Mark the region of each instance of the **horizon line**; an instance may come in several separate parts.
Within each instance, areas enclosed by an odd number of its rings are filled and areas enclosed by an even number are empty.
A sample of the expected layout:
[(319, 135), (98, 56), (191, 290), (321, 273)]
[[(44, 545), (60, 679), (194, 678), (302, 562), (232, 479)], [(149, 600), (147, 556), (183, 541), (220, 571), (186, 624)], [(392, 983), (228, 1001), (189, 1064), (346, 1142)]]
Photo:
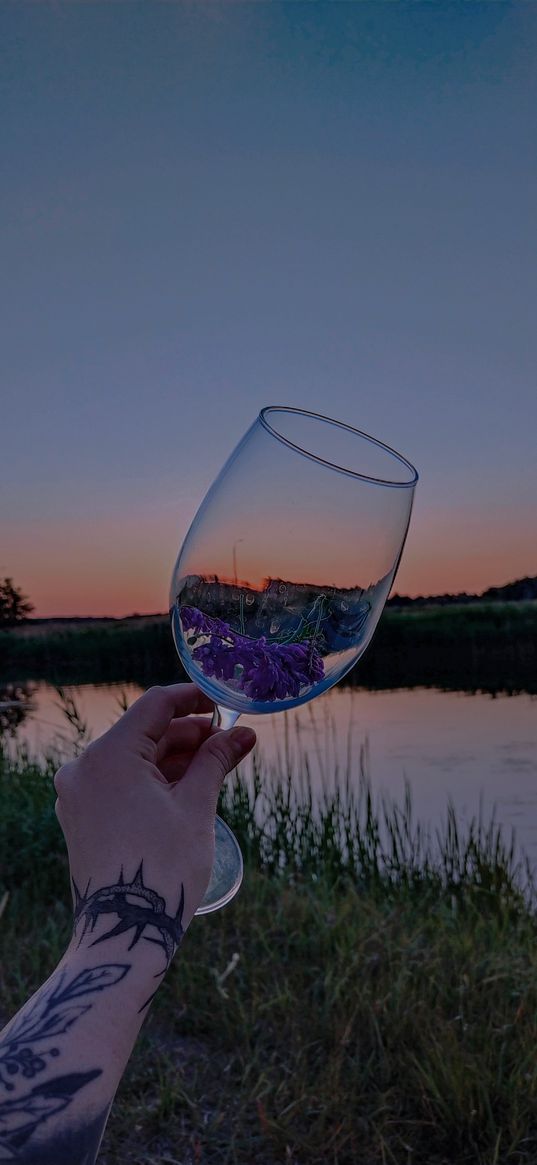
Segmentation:
[[(385, 600), (387, 604), (396, 599), (407, 602), (431, 602), (435, 600), (464, 598), (477, 600), (485, 597), (490, 591), (501, 590), (526, 582), (537, 582), (537, 576), (527, 575), (503, 584), (494, 584), (484, 589), (481, 593), (464, 591), (450, 592), (439, 592), (432, 594), (403, 595), (396, 592)], [(32, 616), (25, 620), (25, 624), (43, 622), (104, 621), (122, 621), (132, 619), (169, 618), (169, 611), (147, 612), (135, 611), (128, 614), (120, 615), (66, 615)]]

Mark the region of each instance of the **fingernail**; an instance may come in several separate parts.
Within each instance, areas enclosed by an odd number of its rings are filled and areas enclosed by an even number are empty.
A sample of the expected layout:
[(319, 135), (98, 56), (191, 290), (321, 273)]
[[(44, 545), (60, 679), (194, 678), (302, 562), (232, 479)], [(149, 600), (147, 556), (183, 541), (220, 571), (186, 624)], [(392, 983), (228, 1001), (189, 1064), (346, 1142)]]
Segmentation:
[(256, 735), (255, 731), (247, 727), (239, 727), (231, 730), (230, 735), (231, 740), (241, 753), (245, 752), (252, 747), (256, 740)]

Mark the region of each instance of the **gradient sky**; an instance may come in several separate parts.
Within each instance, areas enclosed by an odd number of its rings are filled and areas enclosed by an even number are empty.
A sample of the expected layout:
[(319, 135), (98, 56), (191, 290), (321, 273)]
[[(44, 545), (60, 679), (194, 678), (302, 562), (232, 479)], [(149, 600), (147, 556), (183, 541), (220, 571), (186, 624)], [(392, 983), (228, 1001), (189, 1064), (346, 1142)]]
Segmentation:
[(401, 450), (421, 471), (413, 522), (395, 589), (407, 593), (480, 589), (537, 571), (537, 329), (535, 323), (537, 296), (537, 6), (524, 3), (153, 3), (11, 3), (0, 7), (0, 127), (3, 167), (0, 204), (3, 255), (0, 576), (11, 574), (35, 602), (37, 615), (115, 614), (166, 609), (170, 571), (191, 518), (219, 467), (264, 403), (304, 406), (348, 421)]

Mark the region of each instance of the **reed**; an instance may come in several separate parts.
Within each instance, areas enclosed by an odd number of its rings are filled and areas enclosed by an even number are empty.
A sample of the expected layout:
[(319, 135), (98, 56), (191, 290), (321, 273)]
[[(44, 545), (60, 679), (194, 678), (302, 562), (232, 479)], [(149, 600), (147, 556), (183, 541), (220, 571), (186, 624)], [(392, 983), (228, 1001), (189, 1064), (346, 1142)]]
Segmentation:
[[(312, 759), (299, 744), (299, 753), (291, 751), (287, 738), (284, 753), (270, 766), (256, 750), (244, 775), (235, 770), (222, 789), (219, 811), (239, 839), (247, 868), (283, 883), (324, 883), (379, 895), (436, 896), (467, 903), (470, 897), (479, 901), (483, 909), (496, 909), (499, 904), (524, 912), (535, 896), (530, 866), (492, 816), (486, 823), (480, 813), (462, 829), (453, 806), (448, 803), (443, 821), (432, 832), (414, 818), (410, 787), (407, 783), (402, 805), (374, 796), (368, 774), (365, 750), (361, 753), (359, 779), (353, 778), (350, 757), (344, 774), (334, 773), (330, 753), (316, 759), (322, 770), (312, 779)], [(25, 885), (27, 895), (40, 898), (66, 895), (66, 862), (63, 840), (54, 810), (53, 776), (61, 758), (52, 754), (39, 763), (22, 750), (14, 755), (0, 751), (0, 892)], [(72, 731), (72, 750), (75, 755), (87, 740), (87, 730), (75, 705), (68, 699), (64, 710)], [(38, 879), (29, 878), (30, 871), (39, 871)]]
[[(443, 824), (432, 834), (414, 820), (409, 790), (400, 806), (374, 799), (364, 754), (356, 788), (345, 773), (333, 774), (329, 749), (310, 756), (287, 737), (273, 768), (258, 755), (242, 777), (236, 774), (227, 784), (220, 808), (244, 846), (246, 877), (237, 899), (223, 911), (194, 921), (153, 1007), (118, 1094), (103, 1145), (101, 1165), (198, 1165), (529, 1165), (537, 1160), (537, 953), (534, 887), (526, 865), (494, 821), (477, 819), (464, 829), (449, 806)], [(65, 854), (54, 812), (54, 756), (39, 765), (22, 753), (10, 758), (3, 752), (0, 761), (0, 993), (5, 1019), (50, 972), (69, 938), (70, 907)], [(313, 766), (325, 765), (322, 796), (313, 796)]]
[[(383, 688), (429, 684), (450, 689), (518, 692), (537, 692), (537, 602), (498, 602), (413, 609), (388, 608), (383, 614), (370, 649), (343, 681), (347, 684)], [(143, 686), (185, 678), (174, 649), (167, 618), (158, 621), (132, 620), (93, 625), (77, 624), (48, 632), (43, 626), (34, 635), (30, 626), (21, 632), (0, 632), (0, 675), (3, 679), (44, 678), (60, 684), (83, 682), (138, 682)]]

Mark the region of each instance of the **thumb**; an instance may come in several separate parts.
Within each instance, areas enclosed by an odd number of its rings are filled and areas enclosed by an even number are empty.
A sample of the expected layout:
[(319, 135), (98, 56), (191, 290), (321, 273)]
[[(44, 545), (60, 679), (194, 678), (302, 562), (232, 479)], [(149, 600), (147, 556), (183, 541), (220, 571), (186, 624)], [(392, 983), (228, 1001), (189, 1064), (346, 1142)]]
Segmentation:
[(197, 751), (184, 776), (177, 786), (186, 794), (188, 785), (193, 795), (196, 790), (198, 796), (209, 795), (215, 803), (226, 775), (251, 751), (256, 742), (256, 734), (253, 729), (241, 726), (224, 731), (219, 731), (208, 737)]

